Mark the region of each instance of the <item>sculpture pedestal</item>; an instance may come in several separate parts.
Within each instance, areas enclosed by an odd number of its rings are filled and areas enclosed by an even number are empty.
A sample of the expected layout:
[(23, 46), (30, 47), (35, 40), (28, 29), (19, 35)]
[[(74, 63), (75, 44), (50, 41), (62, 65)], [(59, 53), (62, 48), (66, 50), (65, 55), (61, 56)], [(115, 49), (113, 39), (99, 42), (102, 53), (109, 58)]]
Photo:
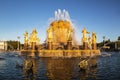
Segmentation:
[(97, 49), (96, 43), (92, 43), (92, 49), (95, 50)]
[(32, 42), (32, 47), (31, 45), (33, 51), (34, 49), (35, 51), (36, 43), (37, 42)]
[(72, 42), (70, 41), (68, 41), (67, 44), (67, 50), (71, 50), (72, 46)]
[(53, 48), (52, 43), (53, 42), (48, 42), (48, 49), (51, 50), (52, 50), (52, 46)]
[(87, 42), (83, 42), (83, 49), (86, 50), (88, 49), (88, 46)]
[(24, 43), (24, 50), (28, 50), (28, 43)]

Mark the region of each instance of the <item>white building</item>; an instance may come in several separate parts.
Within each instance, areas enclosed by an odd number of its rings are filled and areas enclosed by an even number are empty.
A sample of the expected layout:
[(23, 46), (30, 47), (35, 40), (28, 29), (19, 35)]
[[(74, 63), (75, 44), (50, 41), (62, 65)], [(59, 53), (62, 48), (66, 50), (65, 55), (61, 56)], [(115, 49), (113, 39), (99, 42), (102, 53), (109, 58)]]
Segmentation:
[(7, 42), (5, 41), (0, 41), (0, 51), (6, 51), (7, 49)]

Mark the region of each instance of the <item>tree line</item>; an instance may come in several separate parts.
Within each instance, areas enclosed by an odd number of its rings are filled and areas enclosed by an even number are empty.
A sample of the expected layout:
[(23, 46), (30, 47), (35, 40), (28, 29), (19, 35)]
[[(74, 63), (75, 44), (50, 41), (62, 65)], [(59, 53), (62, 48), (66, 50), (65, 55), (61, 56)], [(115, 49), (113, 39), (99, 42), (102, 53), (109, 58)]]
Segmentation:
[[(13, 51), (14, 50), (18, 50), (18, 48), (21, 49), (19, 48), (23, 47), (23, 45), (22, 43), (21, 45), (19, 41), (18, 41), (11, 40), (7, 41), (7, 50)], [(19, 43), (19, 46), (18, 45)]]
[[(105, 45), (103, 44), (107, 44), (106, 46), (110, 46), (110, 50), (114, 50), (115, 48), (115, 43), (117, 43), (117, 47), (119, 47), (120, 49), (120, 36), (117, 37), (119, 38), (115, 41), (114, 42), (109, 39), (107, 40), (103, 40), (102, 42), (98, 43), (97, 44), (98, 48), (102, 47), (103, 46)], [(7, 49), (10, 50), (17, 50), (18, 48), (18, 43), (19, 45), (19, 49), (23, 48), (24, 46), (24, 44), (22, 44), (18, 41), (13, 40), (9, 40), (8, 42), (7, 40)], [(110, 43), (108, 44), (106, 43)]]

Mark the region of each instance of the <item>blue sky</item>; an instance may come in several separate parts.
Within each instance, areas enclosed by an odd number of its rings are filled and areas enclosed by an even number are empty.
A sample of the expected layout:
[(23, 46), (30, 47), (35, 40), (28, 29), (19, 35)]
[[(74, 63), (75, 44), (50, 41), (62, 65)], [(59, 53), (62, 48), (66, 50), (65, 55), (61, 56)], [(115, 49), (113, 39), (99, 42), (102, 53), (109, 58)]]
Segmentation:
[(48, 20), (53, 17), (54, 17), (54, 11), (60, 9), (62, 10), (65, 9), (68, 11), (72, 20), (75, 25), (76, 35), (78, 42), (82, 41), (81, 40), (82, 35), (81, 32), (84, 26), (85, 27), (86, 27), (89, 32), (91, 32), (93, 31), (97, 33), (97, 42), (100, 42), (104, 39), (101, 37), (106, 36), (106, 39), (111, 39), (109, 40), (113, 41), (117, 40), (117, 37), (120, 36), (120, 0), (0, 0), (0, 40), (17, 40), (17, 36), (20, 36), (20, 40), (23, 44), (24, 37), (23, 35), (26, 30), (30, 33), (31, 33), (33, 28), (36, 28), (38, 32), (38, 36), (40, 37), (42, 43), (45, 40), (46, 36), (46, 28), (48, 28)]

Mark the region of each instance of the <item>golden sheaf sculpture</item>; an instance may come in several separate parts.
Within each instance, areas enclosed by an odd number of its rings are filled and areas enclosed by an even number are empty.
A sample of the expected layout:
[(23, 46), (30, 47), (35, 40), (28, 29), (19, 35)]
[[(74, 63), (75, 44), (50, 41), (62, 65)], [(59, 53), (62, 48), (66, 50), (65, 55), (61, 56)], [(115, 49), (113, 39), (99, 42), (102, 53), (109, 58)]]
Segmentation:
[(53, 42), (53, 44), (56, 43), (67, 43), (68, 40), (71, 40), (72, 42), (73, 34), (73, 28), (69, 21), (66, 21), (60, 20), (58, 21), (53, 21), (50, 25), (47, 31), (47, 41), (49, 42)]

